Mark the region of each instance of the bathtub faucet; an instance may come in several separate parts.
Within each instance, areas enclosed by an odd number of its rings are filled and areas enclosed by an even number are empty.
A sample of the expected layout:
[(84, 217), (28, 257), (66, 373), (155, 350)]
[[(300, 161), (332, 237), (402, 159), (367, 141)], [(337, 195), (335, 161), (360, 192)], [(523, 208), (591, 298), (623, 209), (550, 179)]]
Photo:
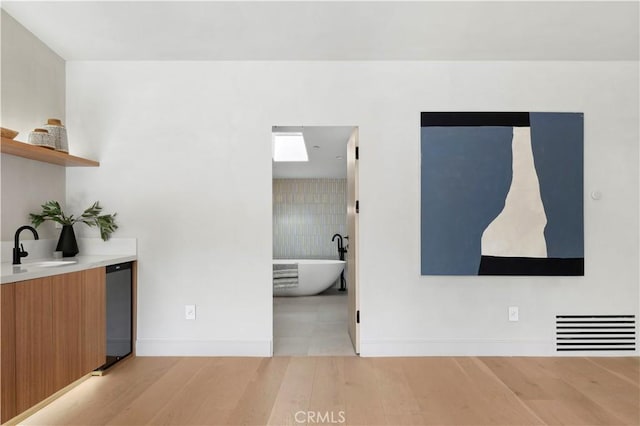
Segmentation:
[(338, 233), (335, 233), (332, 238), (332, 243), (338, 237), (337, 246), (340, 260), (345, 260), (344, 256), (347, 251), (343, 244), (343, 239), (344, 237)]
[[(335, 233), (332, 238), (332, 243), (338, 237), (337, 246), (340, 260), (343, 261), (345, 260), (345, 254), (347, 251), (343, 244), (343, 238), (347, 238), (349, 237), (344, 237), (338, 233)], [(340, 276), (340, 282), (341, 280), (339, 291), (346, 291), (346, 282), (344, 276), (344, 269)]]

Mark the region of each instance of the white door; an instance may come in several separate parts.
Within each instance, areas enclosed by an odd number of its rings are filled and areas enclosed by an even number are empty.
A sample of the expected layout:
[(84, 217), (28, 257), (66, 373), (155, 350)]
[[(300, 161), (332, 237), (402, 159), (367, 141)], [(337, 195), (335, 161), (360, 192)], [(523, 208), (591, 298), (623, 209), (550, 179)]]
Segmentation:
[(359, 279), (358, 262), (358, 213), (357, 209), (358, 205), (358, 159), (357, 155), (358, 145), (358, 128), (355, 128), (348, 142), (347, 149), (347, 199), (348, 243), (347, 259), (348, 277), (347, 283), (348, 291), (348, 331), (356, 353), (360, 353), (359, 344), (359, 309), (358, 286)]

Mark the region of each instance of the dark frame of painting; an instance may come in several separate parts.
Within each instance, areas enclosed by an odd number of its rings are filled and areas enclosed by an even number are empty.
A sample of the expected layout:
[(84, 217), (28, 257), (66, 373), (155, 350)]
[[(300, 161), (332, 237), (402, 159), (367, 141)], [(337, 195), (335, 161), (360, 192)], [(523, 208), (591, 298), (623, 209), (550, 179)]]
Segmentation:
[[(583, 161), (584, 117), (583, 113), (527, 112), (421, 112), (421, 275), (501, 275), (584, 276)], [(541, 220), (528, 222), (530, 216)], [(518, 227), (510, 224), (519, 221)]]

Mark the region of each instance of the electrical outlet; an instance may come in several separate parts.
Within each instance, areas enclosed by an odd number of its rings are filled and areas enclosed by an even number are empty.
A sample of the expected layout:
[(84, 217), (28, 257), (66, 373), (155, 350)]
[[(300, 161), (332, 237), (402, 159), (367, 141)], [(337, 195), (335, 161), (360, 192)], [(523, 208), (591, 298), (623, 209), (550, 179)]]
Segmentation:
[(516, 306), (512, 306), (508, 308), (508, 320), (514, 322), (519, 321), (519, 308)]
[(185, 319), (188, 320), (195, 320), (196, 318), (196, 305), (185, 305)]

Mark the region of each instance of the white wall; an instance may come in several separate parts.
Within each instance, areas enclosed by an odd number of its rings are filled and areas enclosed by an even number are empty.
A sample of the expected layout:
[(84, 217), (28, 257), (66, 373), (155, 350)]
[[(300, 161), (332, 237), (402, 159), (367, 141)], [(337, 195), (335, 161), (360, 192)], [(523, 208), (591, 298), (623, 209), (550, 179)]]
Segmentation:
[[(1, 19), (1, 126), (21, 132), (15, 140), (26, 141), (31, 130), (46, 123), (47, 118), (65, 118), (65, 62), (32, 34), (2, 10)], [(64, 203), (65, 197), (65, 168), (3, 154), (1, 164), (1, 240), (12, 240), (16, 229), (20, 226), (29, 223), (28, 213), (38, 211), (41, 204), (52, 198)], [(52, 238), (58, 234), (49, 222), (41, 226), (39, 230), (41, 238)]]
[[(99, 198), (108, 209), (118, 210), (121, 224), (117, 237), (139, 237), (139, 353), (144, 354), (267, 354), (271, 337), (271, 125), (284, 122), (311, 125), (358, 125), (360, 132), (360, 199), (361, 349), (363, 355), (476, 354), (552, 354), (555, 313), (638, 313), (638, 62), (71, 62), (67, 64), (67, 118), (78, 152), (101, 161), (100, 169), (68, 169), (67, 180), (68, 202), (78, 206)], [(420, 139), (420, 111), (576, 111), (585, 113), (585, 195), (596, 188), (604, 194), (599, 202), (585, 197), (585, 277), (420, 277)], [(198, 304), (198, 321), (184, 321), (183, 304)], [(521, 322), (507, 323), (507, 306), (519, 305)]]

